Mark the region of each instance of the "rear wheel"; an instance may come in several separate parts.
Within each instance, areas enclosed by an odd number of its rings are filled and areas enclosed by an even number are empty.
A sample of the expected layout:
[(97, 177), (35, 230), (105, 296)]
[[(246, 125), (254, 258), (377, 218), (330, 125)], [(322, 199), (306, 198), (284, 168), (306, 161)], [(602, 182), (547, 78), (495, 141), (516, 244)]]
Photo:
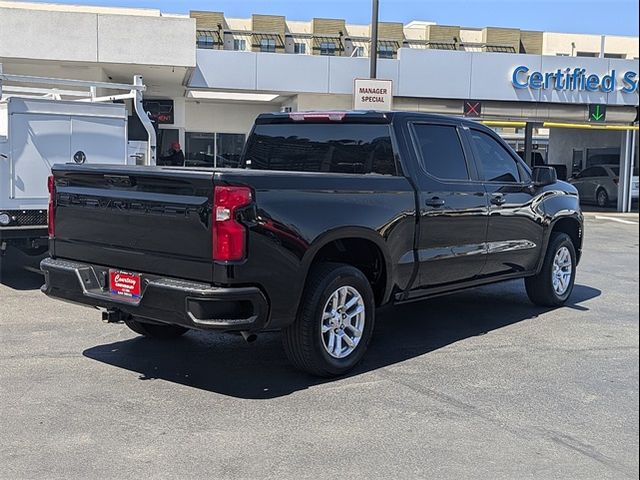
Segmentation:
[(343, 375), (356, 366), (364, 355), (372, 336), (375, 318), (375, 305), (373, 292), (370, 283), (361, 271), (349, 265), (328, 263), (314, 268), (307, 283), (299, 315), (291, 326), (283, 331), (283, 344), (288, 357), (296, 368), (318, 376), (327, 377)]
[(598, 206), (603, 208), (608, 206), (610, 202), (609, 196), (606, 190), (602, 188), (600, 189), (599, 189), (596, 195), (596, 201)]
[(164, 325), (147, 323), (135, 318), (130, 318), (125, 320), (125, 324), (133, 331), (138, 334), (146, 337), (165, 340), (176, 338), (181, 336), (189, 330), (186, 328), (174, 325)]
[(552, 233), (549, 245), (542, 268), (539, 274), (525, 279), (526, 291), (531, 301), (539, 306), (554, 307), (562, 306), (568, 299), (573, 291), (575, 280), (577, 259), (574, 245), (570, 237), (563, 233)]

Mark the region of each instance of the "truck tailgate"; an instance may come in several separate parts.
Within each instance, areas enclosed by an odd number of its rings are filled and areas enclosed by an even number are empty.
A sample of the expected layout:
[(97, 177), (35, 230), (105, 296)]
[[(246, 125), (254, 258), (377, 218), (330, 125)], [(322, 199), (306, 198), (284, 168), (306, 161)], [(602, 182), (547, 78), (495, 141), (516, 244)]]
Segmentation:
[(56, 183), (55, 238), (51, 246), (53, 256), (126, 270), (208, 282), (213, 282), (211, 215), (213, 189), (213, 171), (169, 168), (56, 165), (53, 169)]

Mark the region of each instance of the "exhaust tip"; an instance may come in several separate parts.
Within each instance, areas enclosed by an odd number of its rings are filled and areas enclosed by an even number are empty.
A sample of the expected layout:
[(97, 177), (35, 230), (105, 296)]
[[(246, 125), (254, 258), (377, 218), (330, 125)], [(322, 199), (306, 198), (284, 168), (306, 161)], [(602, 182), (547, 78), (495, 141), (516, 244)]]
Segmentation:
[(241, 331), (243, 332), (240, 332), (242, 336), (247, 343), (254, 343), (257, 339), (257, 334), (245, 331)]

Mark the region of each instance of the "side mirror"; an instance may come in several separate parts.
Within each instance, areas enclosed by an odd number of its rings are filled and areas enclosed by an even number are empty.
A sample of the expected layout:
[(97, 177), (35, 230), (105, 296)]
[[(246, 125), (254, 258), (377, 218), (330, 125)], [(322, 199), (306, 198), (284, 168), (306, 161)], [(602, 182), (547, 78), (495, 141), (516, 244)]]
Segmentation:
[(534, 186), (541, 187), (554, 184), (558, 181), (557, 177), (557, 173), (555, 168), (547, 166), (538, 166), (533, 169), (532, 179)]

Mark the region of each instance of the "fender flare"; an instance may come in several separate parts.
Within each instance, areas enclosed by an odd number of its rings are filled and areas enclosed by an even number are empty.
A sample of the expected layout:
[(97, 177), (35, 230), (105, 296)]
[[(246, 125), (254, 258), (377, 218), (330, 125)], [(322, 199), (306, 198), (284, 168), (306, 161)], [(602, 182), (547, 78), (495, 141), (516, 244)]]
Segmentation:
[(302, 260), (301, 265), (304, 275), (305, 284), (312, 265), (317, 255), (322, 248), (335, 241), (340, 240), (355, 239), (371, 241), (381, 252), (385, 266), (386, 281), (384, 294), (382, 298), (382, 304), (387, 303), (390, 299), (393, 287), (393, 267), (390, 258), (385, 239), (376, 231), (368, 228), (360, 227), (343, 227), (327, 231), (316, 238), (306, 252)]

